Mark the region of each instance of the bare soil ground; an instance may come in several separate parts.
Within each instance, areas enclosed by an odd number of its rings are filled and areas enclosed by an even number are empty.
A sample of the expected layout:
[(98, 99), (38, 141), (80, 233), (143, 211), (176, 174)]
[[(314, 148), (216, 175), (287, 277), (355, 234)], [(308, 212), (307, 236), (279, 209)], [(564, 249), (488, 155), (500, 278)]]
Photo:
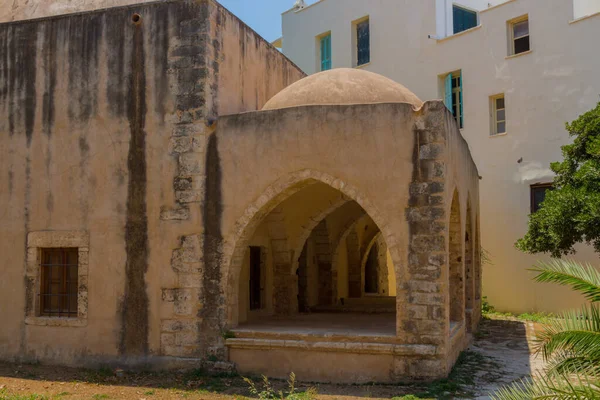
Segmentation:
[[(238, 399), (257, 396), (249, 391), (248, 384), (238, 375), (210, 375), (200, 370), (184, 372), (125, 372), (117, 374), (109, 369), (85, 370), (50, 366), (0, 363), (0, 400), (69, 400), (82, 399), (95, 400), (124, 399), (128, 400), (181, 399), (205, 399), (209, 400), (228, 399)], [(294, 400), (308, 400), (315, 397), (319, 399), (344, 399), (367, 398), (378, 399), (403, 398), (431, 398), (435, 399), (470, 398), (484, 399), (492, 391), (503, 385), (520, 379), (542, 368), (543, 364), (540, 359), (531, 354), (531, 342), (538, 327), (532, 323), (516, 321), (484, 320), (481, 331), (472, 347), (463, 355), (449, 378), (429, 384), (365, 385), (345, 385), (298, 383), (299, 394)], [(288, 389), (286, 382), (272, 381), (276, 391)], [(255, 378), (257, 384), (261, 381)]]

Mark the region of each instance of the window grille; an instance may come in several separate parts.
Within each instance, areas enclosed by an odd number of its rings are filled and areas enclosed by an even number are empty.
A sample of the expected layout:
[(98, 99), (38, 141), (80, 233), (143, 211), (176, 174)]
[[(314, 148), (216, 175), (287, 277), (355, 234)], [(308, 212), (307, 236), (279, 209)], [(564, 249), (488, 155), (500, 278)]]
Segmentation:
[(66, 317), (73, 318), (77, 317), (78, 307), (77, 301), (78, 297), (78, 248), (50, 249), (41, 249), (41, 279), (40, 302), (40, 315), (50, 317)]

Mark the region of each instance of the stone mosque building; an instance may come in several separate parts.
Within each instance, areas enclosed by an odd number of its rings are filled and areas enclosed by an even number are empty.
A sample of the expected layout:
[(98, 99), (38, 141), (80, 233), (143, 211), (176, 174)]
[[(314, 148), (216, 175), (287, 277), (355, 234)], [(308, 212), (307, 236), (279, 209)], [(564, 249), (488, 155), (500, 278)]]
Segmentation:
[(346, 382), (389, 382), (445, 377), (478, 328), (481, 299), (478, 172), (454, 118), (440, 100), (422, 101), (407, 88), (382, 76), (355, 69), (338, 69), (306, 77), (297, 67), (214, 0), (178, 0), (139, 4), (0, 24), (0, 267), (0, 359), (82, 366), (116, 365), (162, 368), (233, 367), (241, 372), (283, 377), (294, 371), (300, 380)]

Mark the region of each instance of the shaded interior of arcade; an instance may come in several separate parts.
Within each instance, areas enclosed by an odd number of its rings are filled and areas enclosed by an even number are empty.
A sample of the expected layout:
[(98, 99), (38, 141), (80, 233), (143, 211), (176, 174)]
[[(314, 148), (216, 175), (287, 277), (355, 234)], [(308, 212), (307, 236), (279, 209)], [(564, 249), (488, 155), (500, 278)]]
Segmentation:
[(310, 185), (293, 194), (272, 210), (259, 225), (250, 239), (243, 261), (239, 283), (238, 324), (236, 331), (258, 331), (267, 333), (348, 334), (362, 336), (396, 336), (396, 300), (397, 284), (395, 267), (383, 234), (375, 222), (359, 204), (326, 184), (319, 182)]

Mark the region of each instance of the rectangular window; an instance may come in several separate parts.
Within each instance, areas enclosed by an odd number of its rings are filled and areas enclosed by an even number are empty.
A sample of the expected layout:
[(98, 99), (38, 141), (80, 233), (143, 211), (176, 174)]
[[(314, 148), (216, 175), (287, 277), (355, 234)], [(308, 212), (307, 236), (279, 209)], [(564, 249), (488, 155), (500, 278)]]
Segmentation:
[(553, 190), (553, 185), (549, 183), (543, 184), (537, 184), (531, 186), (531, 213), (534, 213), (538, 211), (542, 204), (545, 199), (547, 191)]
[(261, 247), (250, 247), (250, 269), (249, 296), (250, 310), (258, 310), (262, 308), (262, 303), (261, 299), (262, 291), (262, 276)]
[(78, 248), (64, 248), (60, 249), (52, 248), (43, 248), (41, 251), (41, 269), (40, 310), (40, 315), (48, 317), (64, 317), (73, 318), (77, 317), (78, 311)]
[(445, 104), (455, 117), (461, 130), (464, 126), (463, 95), (463, 79), (461, 71), (446, 74), (444, 85), (445, 96)]
[(529, 21), (527, 16), (525, 16), (509, 22), (510, 46), (510, 55), (515, 55), (526, 52), (530, 51), (530, 42)]
[(499, 95), (491, 98), (492, 124), (492, 129), (491, 134), (492, 136), (506, 133), (506, 114), (505, 99), (504, 95)]
[(366, 64), (370, 62), (370, 25), (369, 18), (363, 21), (356, 24), (357, 48), (357, 66)]
[(321, 37), (320, 42), (320, 47), (321, 71), (329, 70), (332, 68), (331, 55), (331, 34), (327, 34), (326, 36)]
[(477, 13), (473, 11), (454, 5), (453, 8), (453, 20), (454, 34), (473, 28), (477, 26)]

